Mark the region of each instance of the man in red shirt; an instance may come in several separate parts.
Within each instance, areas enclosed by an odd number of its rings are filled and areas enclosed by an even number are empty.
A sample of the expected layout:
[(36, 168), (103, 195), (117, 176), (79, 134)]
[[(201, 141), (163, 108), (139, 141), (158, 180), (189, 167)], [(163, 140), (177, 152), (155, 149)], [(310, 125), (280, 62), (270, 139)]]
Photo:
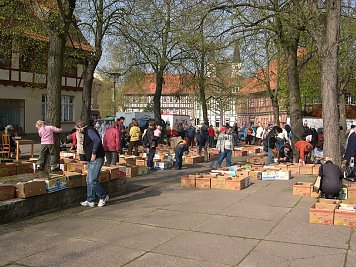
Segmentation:
[(310, 142), (310, 138), (307, 137), (306, 140), (308, 141), (301, 140), (297, 141), (294, 145), (295, 150), (299, 152), (299, 162), (301, 162), (305, 164), (307, 159), (306, 158), (308, 155), (313, 149), (312, 143), (311, 145)]
[(120, 154), (122, 154), (122, 150), (125, 146), (124, 140), (125, 130), (124, 122), (125, 118), (124, 117), (120, 117), (117, 122), (117, 128), (119, 136), (120, 144)]
[(210, 148), (214, 147), (214, 138), (215, 132), (211, 124), (208, 129), (209, 142), (209, 146)]

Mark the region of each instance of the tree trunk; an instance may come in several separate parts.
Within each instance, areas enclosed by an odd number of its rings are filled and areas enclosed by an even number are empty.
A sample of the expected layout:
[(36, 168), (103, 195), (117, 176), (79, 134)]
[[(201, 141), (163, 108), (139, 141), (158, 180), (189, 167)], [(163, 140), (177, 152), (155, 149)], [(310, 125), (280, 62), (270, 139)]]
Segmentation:
[(325, 36), (322, 40), (322, 42), (318, 44), (318, 52), (321, 65), (322, 100), (322, 115), (324, 126), (324, 155), (332, 158), (335, 164), (341, 166), (341, 159), (340, 146), (335, 146), (335, 141), (340, 140), (338, 102), (338, 51), (339, 33), (340, 15), (341, 5), (340, 0), (336, 1), (329, 0), (327, 2), (326, 29)]
[(273, 110), (274, 119), (275, 125), (280, 126), (279, 111), (279, 106), (277, 101), (273, 98), (271, 98)]
[(88, 123), (90, 123), (89, 122), (91, 118), (91, 107), (92, 89), (94, 77), (94, 73), (98, 62), (97, 60), (88, 60), (83, 71), (83, 85), (82, 98), (82, 102), (81, 119)]
[(201, 57), (199, 72), (199, 96), (202, 108), (203, 116), (203, 120), (204, 122), (208, 122), (208, 118), (207, 107), (205, 92), (205, 54), (203, 53)]
[(158, 71), (156, 74), (156, 88), (153, 100), (154, 100), (154, 112), (155, 120), (157, 124), (161, 124), (161, 98), (163, 86), (164, 79), (163, 75), (163, 71)]

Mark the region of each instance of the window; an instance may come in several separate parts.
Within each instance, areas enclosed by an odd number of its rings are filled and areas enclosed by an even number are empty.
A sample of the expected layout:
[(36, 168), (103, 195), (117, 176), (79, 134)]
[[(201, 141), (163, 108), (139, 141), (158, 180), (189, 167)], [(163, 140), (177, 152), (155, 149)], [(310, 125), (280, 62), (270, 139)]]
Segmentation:
[(356, 105), (356, 97), (354, 96), (350, 96), (350, 95), (346, 97), (346, 104), (349, 105)]
[[(72, 96), (62, 95), (61, 104), (61, 121), (64, 122), (73, 122), (74, 120), (74, 96)], [(44, 120), (46, 119), (47, 109), (47, 98), (45, 94), (43, 94), (42, 97), (42, 119)]]
[(0, 68), (3, 68), (8, 69), (10, 66), (11, 62), (10, 58), (11, 54), (11, 42), (10, 42), (7, 40), (6, 40), (0, 43)]
[(17, 127), (21, 127), (23, 131), (24, 129), (25, 107), (25, 101), (23, 100), (9, 99), (0, 99), (0, 127), (4, 127), (10, 124), (14, 124)]

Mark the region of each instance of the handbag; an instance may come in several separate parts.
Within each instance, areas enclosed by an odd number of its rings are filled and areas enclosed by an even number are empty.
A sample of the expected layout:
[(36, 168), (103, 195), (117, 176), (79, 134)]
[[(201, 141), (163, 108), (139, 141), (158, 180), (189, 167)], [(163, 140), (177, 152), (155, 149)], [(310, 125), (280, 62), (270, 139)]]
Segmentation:
[(344, 172), (344, 178), (351, 181), (354, 181), (356, 176), (354, 160), (354, 158), (352, 157), (349, 164), (346, 168)]

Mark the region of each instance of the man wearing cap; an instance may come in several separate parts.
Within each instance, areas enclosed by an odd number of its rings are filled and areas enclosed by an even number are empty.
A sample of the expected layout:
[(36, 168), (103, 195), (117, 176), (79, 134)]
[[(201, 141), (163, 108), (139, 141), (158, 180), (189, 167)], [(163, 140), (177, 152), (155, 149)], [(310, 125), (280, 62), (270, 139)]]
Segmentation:
[(219, 152), (218, 159), (215, 164), (215, 168), (219, 168), (221, 165), (223, 160), (226, 158), (226, 166), (230, 166), (231, 164), (231, 160), (233, 147), (232, 128), (230, 127), (224, 127), (226, 128), (222, 128), (220, 133), (218, 137), (216, 148), (217, 148)]
[(343, 179), (342, 173), (339, 167), (335, 164), (333, 164), (332, 159), (326, 156), (325, 161), (319, 168), (320, 186), (320, 190), (322, 194), (322, 197), (329, 198), (337, 198), (342, 187), (342, 177)]

